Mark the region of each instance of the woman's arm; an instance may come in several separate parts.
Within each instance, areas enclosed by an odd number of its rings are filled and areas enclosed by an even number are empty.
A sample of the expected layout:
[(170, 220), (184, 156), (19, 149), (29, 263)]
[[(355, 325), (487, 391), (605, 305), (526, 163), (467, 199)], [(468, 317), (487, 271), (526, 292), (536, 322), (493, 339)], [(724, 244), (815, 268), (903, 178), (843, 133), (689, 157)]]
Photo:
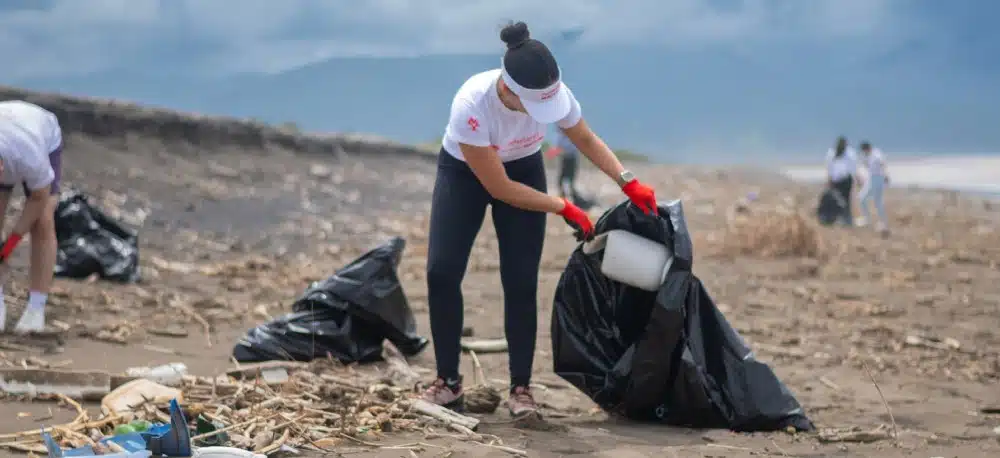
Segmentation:
[(580, 119), (576, 124), (571, 127), (561, 129), (579, 151), (584, 155), (596, 166), (609, 177), (618, 182), (620, 186), (624, 184), (619, 182), (621, 175), (625, 170), (617, 157), (614, 153), (596, 133), (591, 130), (584, 119)]
[(502, 162), (496, 152), (489, 147), (476, 146), (460, 143), (460, 147), (467, 163), (475, 175), (492, 197), (507, 203), (515, 207), (527, 210), (554, 213), (562, 212), (566, 205), (563, 199), (539, 191), (526, 185), (510, 179), (507, 174)]

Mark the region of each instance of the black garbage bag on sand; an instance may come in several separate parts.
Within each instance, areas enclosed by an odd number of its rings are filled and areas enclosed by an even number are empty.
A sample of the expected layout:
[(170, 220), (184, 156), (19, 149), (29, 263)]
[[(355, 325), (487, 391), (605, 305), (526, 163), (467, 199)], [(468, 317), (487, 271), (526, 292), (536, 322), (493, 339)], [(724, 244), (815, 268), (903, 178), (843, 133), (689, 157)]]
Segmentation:
[(551, 328), (554, 371), (586, 394), (604, 409), (633, 419), (696, 428), (725, 428), (743, 432), (779, 430), (790, 426), (800, 430), (812, 430), (813, 426), (794, 397), (767, 365), (756, 360), (751, 351), (717, 308), (699, 280), (692, 272), (693, 249), (680, 201), (659, 206), (660, 217), (647, 216), (626, 201), (607, 211), (595, 225), (597, 234), (618, 228), (650, 239), (665, 242), (675, 256), (665, 282), (657, 292), (648, 292), (608, 279), (600, 271), (602, 251), (587, 255), (580, 245), (572, 254), (556, 290)]
[(55, 211), (55, 225), (58, 244), (56, 265), (54, 271), (55, 276), (69, 278), (85, 278), (97, 273), (103, 279), (126, 283), (139, 281), (139, 254), (137, 232), (112, 219), (90, 203), (87, 196), (81, 192), (74, 190), (62, 193)]
[(233, 350), (233, 357), (240, 362), (254, 362), (272, 360), (289, 360), (304, 361), (331, 356), (346, 364), (357, 362), (369, 362), (381, 359), (383, 340), (388, 339), (406, 356), (416, 355), (426, 347), (428, 340), (416, 334), (416, 322), (396, 272), (406, 241), (399, 237), (393, 237), (340, 269), (324, 281), (313, 283), (291, 307), (294, 312), (252, 329), (238, 341)]
[(819, 223), (826, 226), (832, 225), (838, 221), (845, 213), (847, 204), (841, 193), (835, 189), (831, 188), (826, 188), (820, 196), (819, 202), (816, 210)]

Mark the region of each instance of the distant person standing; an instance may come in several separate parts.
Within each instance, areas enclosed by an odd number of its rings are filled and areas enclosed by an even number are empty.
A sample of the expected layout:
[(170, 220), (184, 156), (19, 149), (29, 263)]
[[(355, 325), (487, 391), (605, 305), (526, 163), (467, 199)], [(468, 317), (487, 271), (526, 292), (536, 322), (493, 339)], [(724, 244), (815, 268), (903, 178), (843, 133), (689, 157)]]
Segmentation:
[(3, 300), (2, 289), (9, 273), (9, 257), (25, 235), (30, 235), (30, 248), (29, 295), (26, 309), (16, 325), (15, 332), (24, 333), (43, 330), (45, 323), (45, 307), (52, 280), (57, 254), (57, 244), (54, 217), (58, 196), (61, 173), (62, 134), (58, 120), (54, 114), (36, 105), (22, 101), (0, 101), (0, 230), (2, 230), (4, 216), (14, 187), (21, 184), (25, 193), (25, 204), (20, 216), (0, 248), (0, 331), (4, 328), (6, 321), (6, 309)]
[(838, 200), (842, 198), (841, 207), (842, 211), (839, 220), (846, 225), (853, 225), (852, 195), (857, 169), (857, 155), (849, 145), (846, 138), (842, 136), (838, 138), (834, 147), (828, 151), (826, 161), (828, 184), (839, 196)]
[(557, 183), (560, 197), (567, 198), (571, 201), (585, 210), (592, 206), (591, 202), (580, 195), (576, 186), (576, 179), (579, 168), (579, 158), (580, 154), (579, 150), (565, 134), (561, 129), (556, 129), (553, 145), (547, 153), (551, 156), (557, 154), (561, 155), (559, 174)]
[(866, 226), (870, 217), (870, 203), (874, 204), (877, 218), (876, 229), (884, 234), (888, 234), (888, 222), (884, 206), (884, 190), (889, 181), (884, 154), (877, 148), (873, 148), (869, 142), (865, 141), (860, 144), (861, 156), (861, 161), (867, 172), (867, 177), (860, 193), (860, 200), (861, 214), (856, 222), (860, 228)]

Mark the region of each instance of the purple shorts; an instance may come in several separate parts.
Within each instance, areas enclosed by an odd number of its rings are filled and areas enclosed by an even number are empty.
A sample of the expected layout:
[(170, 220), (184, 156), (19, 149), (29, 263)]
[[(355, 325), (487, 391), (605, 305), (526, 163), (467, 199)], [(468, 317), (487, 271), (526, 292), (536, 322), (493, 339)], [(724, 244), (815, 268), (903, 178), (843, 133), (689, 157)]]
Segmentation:
[[(62, 144), (49, 154), (50, 163), (54, 173), (54, 178), (50, 186), (50, 193), (53, 195), (58, 195), (60, 191), (61, 171), (61, 162)], [(13, 185), (0, 185), (0, 190), (9, 191), (13, 189)], [(26, 183), (22, 184), (26, 196), (31, 194), (31, 192), (28, 188)]]

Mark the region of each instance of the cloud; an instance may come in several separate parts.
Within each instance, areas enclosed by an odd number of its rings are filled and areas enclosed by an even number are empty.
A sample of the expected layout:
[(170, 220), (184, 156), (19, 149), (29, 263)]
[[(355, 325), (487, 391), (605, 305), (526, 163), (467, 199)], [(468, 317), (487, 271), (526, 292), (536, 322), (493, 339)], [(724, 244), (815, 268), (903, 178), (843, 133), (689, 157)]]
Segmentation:
[(388, 56), (460, 53), (500, 53), (498, 30), (507, 19), (525, 20), (535, 37), (556, 38), (566, 31), (583, 31), (574, 41), (576, 46), (625, 45), (639, 43), (675, 48), (704, 44), (734, 44), (783, 42), (808, 43), (894, 38), (904, 32), (907, 0), (546, 0), (514, 0), (479, 2), (448, 0), (50, 0), (42, 7), (0, 6), (0, 54), (5, 55), (4, 79), (15, 79), (80, 74), (124, 68), (162, 52), (184, 57), (173, 63), (192, 71), (273, 73), (338, 56)]

